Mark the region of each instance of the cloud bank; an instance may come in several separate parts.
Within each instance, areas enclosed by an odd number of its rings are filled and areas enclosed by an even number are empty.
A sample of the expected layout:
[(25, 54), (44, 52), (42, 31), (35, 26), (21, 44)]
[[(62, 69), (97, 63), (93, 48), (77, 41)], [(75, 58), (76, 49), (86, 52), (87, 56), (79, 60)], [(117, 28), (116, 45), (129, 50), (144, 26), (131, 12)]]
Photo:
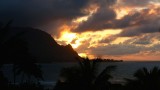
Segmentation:
[[(122, 56), (123, 57), (129, 55), (137, 56), (138, 55), (151, 55), (151, 57), (155, 56), (160, 55), (159, 51), (160, 43), (160, 34), (159, 36), (160, 28), (160, 0), (0, 0), (0, 22), (5, 23), (12, 19), (13, 19), (13, 26), (27, 26), (39, 28), (51, 34), (55, 37), (59, 38), (63, 36), (62, 32), (67, 31), (76, 35), (76, 38), (72, 38), (69, 40), (71, 44), (75, 44), (79, 43), (79, 46), (76, 50), (81, 53), (85, 52), (86, 53), (91, 55), (118, 56)], [(58, 39), (60, 43), (61, 42), (65, 43), (68, 41), (62, 41)], [(116, 34), (110, 33), (110, 31), (116, 33), (114, 32), (118, 32)], [(82, 21), (78, 19), (83, 18)], [(90, 34), (86, 34), (87, 31)]]

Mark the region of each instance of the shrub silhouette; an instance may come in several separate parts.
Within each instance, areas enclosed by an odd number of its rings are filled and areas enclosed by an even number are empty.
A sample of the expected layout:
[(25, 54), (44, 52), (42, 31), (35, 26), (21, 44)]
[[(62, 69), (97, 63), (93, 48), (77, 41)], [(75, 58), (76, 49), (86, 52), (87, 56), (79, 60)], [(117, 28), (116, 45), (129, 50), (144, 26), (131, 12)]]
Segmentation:
[(3, 89), (7, 89), (8, 87), (8, 80), (4, 75), (1, 69), (2, 65), (0, 65), (0, 89), (2, 90)]
[(156, 90), (160, 90), (160, 69), (157, 67), (152, 68), (154, 69), (148, 70), (148, 69), (144, 67), (145, 68), (142, 68), (138, 70), (134, 73), (134, 77), (137, 78), (133, 80), (131, 79), (126, 79), (128, 83), (126, 85), (127, 89), (132, 90), (153, 90), (151, 89)]
[(55, 87), (54, 90), (62, 90), (66, 89), (75, 90), (96, 90), (109, 89), (110, 87), (110, 82), (108, 81), (112, 76), (110, 74), (111, 71), (115, 70), (115, 66), (107, 66), (100, 74), (96, 74), (98, 73), (98, 68), (99, 62), (92, 60), (94, 61), (91, 61), (87, 58), (80, 60), (78, 66), (68, 68), (64, 68), (61, 72), (60, 78)]
[[(4, 59), (0, 62), (3, 64), (8, 63), (12, 63), (13, 65), (14, 85), (10, 85), (11, 87), (14, 86), (12, 87), (17, 87), (17, 85), (15, 85), (16, 81), (16, 78), (18, 75), (27, 76), (28, 80), (24, 82), (23, 82), (24, 80), (23, 79), (25, 78), (22, 78), (21, 83), (28, 83), (29, 85), (32, 84), (33, 84), (31, 80), (31, 78), (32, 76), (37, 79), (37, 81), (44, 78), (42, 76), (42, 71), (40, 65), (37, 65), (36, 63), (36, 59), (29, 53), (28, 49), (27, 44), (24, 38), (22, 38), (25, 33), (26, 32), (23, 32), (19, 33), (14, 36), (10, 37), (9, 39), (5, 39), (8, 34), (8, 32), (12, 29), (10, 28), (11, 20), (6, 26), (0, 29), (0, 47), (1, 53), (0, 51), (1, 58), (3, 58)], [(0, 75), (2, 76), (1, 72)], [(20, 85), (20, 82), (18, 82), (19, 83)]]

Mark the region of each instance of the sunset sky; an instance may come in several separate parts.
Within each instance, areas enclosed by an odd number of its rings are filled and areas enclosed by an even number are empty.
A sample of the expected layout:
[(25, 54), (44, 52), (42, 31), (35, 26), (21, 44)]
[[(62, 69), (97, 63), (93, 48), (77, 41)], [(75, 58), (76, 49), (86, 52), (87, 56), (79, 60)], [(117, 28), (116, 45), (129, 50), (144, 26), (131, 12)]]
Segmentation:
[(13, 18), (13, 26), (28, 26), (38, 28), (47, 32), (53, 36), (53, 37), (59, 44), (64, 45), (71, 44), (74, 49), (82, 56), (87, 56), (90, 58), (98, 57), (128, 60), (160, 60), (160, 0), (0, 0), (0, 22), (4, 23)]

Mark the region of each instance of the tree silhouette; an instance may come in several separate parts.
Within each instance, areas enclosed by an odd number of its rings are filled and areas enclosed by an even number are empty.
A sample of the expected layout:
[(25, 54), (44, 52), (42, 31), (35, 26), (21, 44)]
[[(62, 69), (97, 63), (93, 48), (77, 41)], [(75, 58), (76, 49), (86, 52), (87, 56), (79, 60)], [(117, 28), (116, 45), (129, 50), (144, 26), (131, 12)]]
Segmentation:
[[(5, 59), (3, 58), (5, 57), (4, 54), (2, 54), (4, 49), (3, 47), (4, 45), (4, 40), (8, 33), (10, 28), (10, 26), (12, 22), (12, 20), (11, 20), (3, 27), (2, 25), (0, 28), (0, 47), (1, 53), (0, 51), (1, 58)], [(1, 69), (0, 71), (0, 84), (3, 86), (5, 86), (6, 83), (8, 83), (8, 81), (5, 77)], [(1, 60), (0, 66), (0, 70), (5, 62), (6, 64), (5, 60)]]
[(152, 90), (150, 89), (156, 90), (160, 90), (160, 69), (157, 67), (152, 68), (154, 69), (148, 70), (148, 69), (144, 67), (144, 68), (138, 70), (134, 73), (134, 77), (137, 79), (134, 80), (130, 79), (126, 79), (128, 83), (127, 84), (127, 89), (133, 90), (137, 89), (135, 90)]
[(2, 45), (4, 41), (3, 41), (5, 37), (8, 33), (9, 32), (12, 21), (11, 19), (4, 27), (0, 27), (0, 45)]
[(98, 72), (99, 62), (98, 62), (95, 60), (91, 61), (87, 58), (80, 60), (78, 66), (68, 68), (64, 68), (61, 72), (60, 79), (57, 83), (57, 84), (54, 89), (57, 90), (69, 89), (72, 90), (94, 90), (109, 89), (109, 84), (110, 84), (108, 80), (111, 78), (110, 72), (114, 70), (115, 68), (115, 66), (107, 66), (99, 75)]
[[(4, 60), (3, 59), (2, 63), (12, 63), (13, 65), (13, 69), (14, 81), (13, 81), (15, 84), (16, 80), (16, 76), (22, 74), (22, 76), (26, 75), (28, 77), (28, 81), (30, 81), (31, 76), (32, 76), (38, 80), (41, 79), (43, 79), (42, 75), (42, 71), (41, 70), (40, 65), (38, 65), (36, 64), (36, 60), (29, 52), (27, 45), (27, 43), (23, 37), (26, 32), (26, 31), (18, 33), (17, 34), (13, 36), (8, 39), (6, 39), (4, 38), (8, 35), (8, 31), (9, 33), (11, 29), (10, 25), (12, 21), (10, 21), (5, 27), (1, 28), (0, 33), (0, 46), (1, 52), (0, 54)], [(23, 82), (23, 77), (22, 80)]]
[(40, 68), (42, 68), (40, 66), (34, 63), (30, 63), (26, 62), (28, 63), (20, 64), (16, 65), (15, 69), (16, 67), (16, 73), (17, 75), (21, 75), (22, 76), (21, 81), (23, 84), (25, 76), (28, 78), (28, 81), (25, 82), (32, 82), (31, 79), (32, 76), (36, 79), (38, 80), (36, 81), (43, 80), (42, 72)]
[(0, 64), (0, 89), (7, 89), (8, 85), (8, 81), (6, 77), (4, 75), (1, 69), (2, 68), (2, 64)]
[(25, 81), (24, 80), (24, 76), (27, 76), (28, 80), (29, 83), (30, 81), (32, 76), (38, 80), (41, 79), (43, 79), (42, 74), (41, 68), (40, 65), (37, 65), (36, 62), (35, 58), (32, 56), (30, 54), (26, 45), (28, 44), (23, 40), (25, 39), (21, 40), (23, 39), (16, 39), (14, 40), (11, 41), (13, 42), (9, 42), (10, 47), (9, 49), (10, 53), (10, 57), (12, 57), (14, 65), (13, 64), (13, 69), (15, 76), (18, 75), (20, 75), (21, 73), (22, 77), (21, 82)]

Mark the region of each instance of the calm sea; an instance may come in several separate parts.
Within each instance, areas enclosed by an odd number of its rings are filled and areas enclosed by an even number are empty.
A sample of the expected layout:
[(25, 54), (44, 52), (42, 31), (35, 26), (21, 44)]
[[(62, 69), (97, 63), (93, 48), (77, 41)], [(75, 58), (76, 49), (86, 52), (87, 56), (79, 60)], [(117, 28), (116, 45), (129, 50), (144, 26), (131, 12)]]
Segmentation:
[[(108, 62), (110, 63), (106, 62), (100, 63), (99, 71), (103, 70), (106, 66), (110, 65), (114, 65), (118, 67), (116, 69), (115, 71), (111, 73), (114, 78), (110, 80), (112, 81), (110, 82), (117, 83), (124, 83), (123, 77), (124, 78), (133, 78), (133, 76), (132, 76), (135, 71), (140, 68), (145, 67), (149, 69), (153, 68), (154, 66), (158, 66), (160, 69), (160, 62), (153, 61), (151, 62), (152, 61), (144, 62), (133, 62), (129, 61), (131, 62)], [(54, 63), (52, 64), (41, 64), (43, 72), (44, 80), (45, 81), (41, 81), (41, 83), (50, 87), (53, 87), (58, 79), (60, 72), (63, 67), (70, 67), (78, 64), (74, 63)], [(13, 81), (12, 65), (10, 64), (6, 64), (8, 65), (5, 65), (2, 69), (6, 77), (8, 77), (11, 82)]]

